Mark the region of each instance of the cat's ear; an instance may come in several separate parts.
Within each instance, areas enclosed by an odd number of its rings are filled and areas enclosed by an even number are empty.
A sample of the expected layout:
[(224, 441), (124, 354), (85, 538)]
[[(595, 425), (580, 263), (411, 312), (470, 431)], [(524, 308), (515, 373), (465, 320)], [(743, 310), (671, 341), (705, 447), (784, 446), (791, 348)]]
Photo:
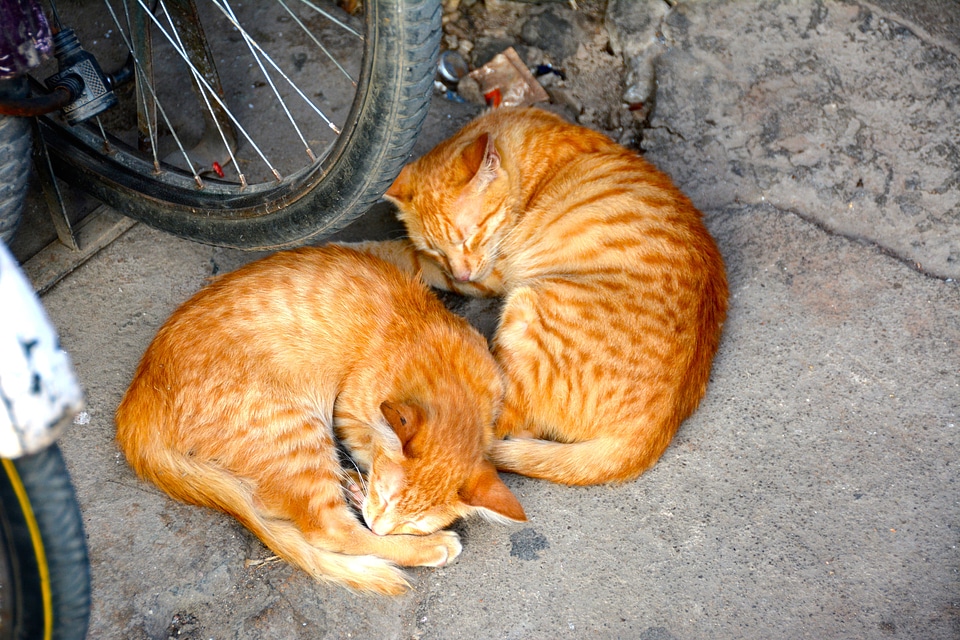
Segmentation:
[(469, 174), (473, 176), (470, 181), (479, 193), (488, 185), (498, 176), (500, 167), (500, 156), (495, 146), (493, 138), (487, 133), (483, 133), (463, 151), (462, 158)]
[(412, 198), (411, 172), (408, 165), (406, 165), (385, 193), (385, 197), (397, 203), (409, 203)]
[(501, 480), (494, 466), (484, 459), (478, 466), (460, 491), (460, 498), (465, 504), (477, 509), (480, 515), (491, 520), (502, 523), (506, 521), (525, 522), (527, 518), (519, 501), (506, 485)]
[(419, 410), (411, 404), (385, 402), (380, 405), (381, 412), (399, 440), (400, 448), (407, 452), (408, 445), (419, 429), (421, 422)]

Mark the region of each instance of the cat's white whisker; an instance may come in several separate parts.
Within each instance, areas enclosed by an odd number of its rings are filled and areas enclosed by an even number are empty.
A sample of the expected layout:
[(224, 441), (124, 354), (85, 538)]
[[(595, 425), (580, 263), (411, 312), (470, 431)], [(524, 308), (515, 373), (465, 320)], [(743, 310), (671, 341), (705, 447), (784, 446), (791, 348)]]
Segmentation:
[(283, 561), (278, 555), (273, 555), (268, 557), (260, 559), (253, 559), (249, 558), (244, 560), (244, 567), (247, 568), (270, 564)]

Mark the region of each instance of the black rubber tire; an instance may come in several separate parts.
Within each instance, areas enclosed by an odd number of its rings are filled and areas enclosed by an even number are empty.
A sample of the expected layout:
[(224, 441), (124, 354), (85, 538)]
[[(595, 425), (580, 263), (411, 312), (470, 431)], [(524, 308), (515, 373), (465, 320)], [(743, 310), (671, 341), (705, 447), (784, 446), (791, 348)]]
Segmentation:
[[(31, 167), (32, 126), (28, 118), (0, 115), (0, 240), (8, 245), (19, 225)], [(18, 79), (0, 81), (0, 95), (7, 97), (22, 97), (27, 95), (27, 84)]]
[(41, 119), (42, 136), (52, 151), (56, 173), (124, 214), (182, 237), (209, 244), (246, 249), (276, 249), (322, 239), (346, 226), (379, 199), (406, 162), (429, 106), (441, 32), (441, 0), (371, 0), (364, 5), (367, 33), (363, 65), (358, 82), (358, 93), (340, 139), (330, 155), (310, 171), (276, 188), (227, 193), (212, 188), (197, 190), (186, 175), (182, 188), (155, 182), (151, 165), (108, 157), (78, 141), (70, 129), (59, 126), (52, 118)]
[(14, 460), (0, 460), (0, 539), (6, 567), (2, 597), (4, 618), (0, 623), (0, 637), (20, 640), (47, 639), (80, 640), (86, 636), (90, 607), (90, 580), (88, 556), (80, 510), (59, 447), (52, 445), (39, 453)]

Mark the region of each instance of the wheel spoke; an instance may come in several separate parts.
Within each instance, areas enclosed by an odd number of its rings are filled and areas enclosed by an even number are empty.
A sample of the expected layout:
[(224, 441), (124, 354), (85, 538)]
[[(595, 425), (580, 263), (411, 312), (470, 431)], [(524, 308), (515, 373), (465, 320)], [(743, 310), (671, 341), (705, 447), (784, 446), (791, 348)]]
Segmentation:
[[(274, 95), (294, 129), (298, 137), (302, 143), (308, 156), (312, 162), (316, 162), (316, 157), (305, 138), (300, 128), (291, 113), (285, 101), (279, 92), (272, 78), (265, 67), (263, 63), (260, 55), (252, 45), (250, 37), (244, 32), (241, 33), (252, 56), (256, 62), (260, 70), (270, 87)], [(228, 0), (224, 0), (225, 6), (229, 13), (232, 20), (237, 21), (236, 16), (229, 4)]]
[[(198, 67), (205, 58), (194, 62), (192, 48), (180, 35), (179, 18), (174, 19), (167, 1), (159, 0), (151, 11), (149, 0), (133, 0), (145, 23), (134, 26), (129, 0), (123, 0), (125, 24), (121, 22), (110, 0), (103, 0), (128, 51), (137, 52), (135, 38), (148, 38), (150, 33), (140, 34), (148, 24), (185, 64), (196, 87), (208, 133), (192, 151), (187, 150), (179, 125), (173, 125), (146, 66), (150, 59), (142, 60), (140, 56), (150, 55), (150, 46), (133, 57), (137, 81), (135, 99), (138, 109), (142, 152), (149, 145), (155, 172), (162, 171), (157, 113), (177, 150), (177, 165), (188, 170), (199, 187), (204, 185), (199, 172), (213, 168), (222, 176), (216, 161), (234, 165), (241, 190), (248, 185), (248, 179), (234, 152), (236, 146), (235, 129), (249, 146), (248, 159), (256, 155), (276, 181), (282, 181), (283, 177), (266, 152), (240, 123), (238, 115), (225, 105), (222, 92), (213, 87), (217, 82)], [(324, 142), (316, 153), (313, 147), (318, 143), (307, 139), (307, 127), (288, 102), (294, 93), (339, 137), (342, 129), (291, 78), (240, 22), (236, 8), (227, 0), (212, 0), (207, 6), (212, 5), (243, 40), (244, 56), (250, 56), (272, 92), (273, 99), (283, 111), (311, 164), (334, 148), (335, 140)], [(288, 0), (277, 0), (277, 7), (296, 23), (296, 29), (316, 45), (355, 90), (357, 78), (333, 56), (331, 51), (296, 13)], [(309, 0), (298, 0), (311, 10), (362, 42), (363, 36), (343, 21)], [(283, 82), (277, 82), (277, 73), (292, 91), (281, 93)], [(278, 153), (276, 145), (272, 143), (270, 154)], [(223, 127), (229, 123), (234, 128), (228, 131)], [(293, 141), (293, 132), (286, 137)]]
[[(105, 0), (112, 17), (119, 32), (125, 41), (134, 61), (136, 78), (135, 88), (138, 116), (138, 125), (142, 122), (146, 123), (147, 132), (150, 142), (150, 150), (153, 161), (155, 173), (160, 173), (160, 163), (157, 154), (158, 139), (157, 130), (155, 125), (156, 113), (151, 113), (151, 105), (159, 107), (155, 98), (148, 99), (148, 91), (146, 86), (148, 82), (148, 75), (140, 66), (138, 57), (132, 53), (138, 50), (134, 47), (142, 43), (134, 41), (136, 31), (132, 26), (128, 3), (124, 0), (123, 5), (126, 23), (131, 42), (128, 42), (109, 1)], [(140, 132), (138, 127), (138, 137)]]
[[(241, 186), (245, 187), (247, 183), (246, 178), (237, 162), (230, 142), (217, 115), (211, 105), (208, 96), (208, 92), (215, 97), (216, 93), (192, 63), (186, 56), (185, 59), (197, 85), (207, 86), (208, 91), (200, 90), (199, 93), (203, 101), (211, 120), (214, 124), (231, 161), (236, 168)], [(166, 3), (161, 0), (160, 5), (163, 12), (167, 19), (171, 31), (175, 37), (177, 50), (187, 53), (174, 22), (167, 9)], [(271, 165), (270, 167), (277, 179), (281, 179), (280, 175)], [(222, 109), (226, 110), (225, 105), (221, 102)], [(269, 166), (269, 162), (262, 156)]]
[(292, 18), (304, 32), (321, 50), (333, 63), (350, 81), (353, 86), (357, 87), (357, 82), (319, 40), (304, 24), (300, 19), (289, 7), (283, 0), (277, 0), (280, 5), (285, 9)]
[(150, 12), (143, 0), (137, 0), (138, 4), (144, 9), (157, 28), (164, 36), (191, 71), (200, 86), (207, 91), (200, 91), (213, 98), (224, 111), (229, 119), (275, 176), (278, 180), (282, 178), (279, 173), (245, 129), (216, 92), (194, 66), (185, 51), (181, 49), (157, 18)]
[(111, 148), (109, 142), (106, 132), (104, 129), (102, 122), (99, 116), (95, 117), (95, 118), (103, 143), (103, 147), (104, 153), (109, 153)]
[(364, 36), (320, 7), (308, 0), (300, 0), (301, 3), (307, 6), (323, 16), (331, 22), (336, 24), (349, 33), (357, 37), (362, 41), (364, 40)]
[[(163, 106), (158, 99), (154, 88), (147, 79), (147, 75), (141, 65), (139, 60), (134, 56), (133, 60), (135, 65), (138, 81), (137, 88), (145, 88), (159, 111), (163, 120), (171, 134), (191, 173), (198, 188), (203, 188), (203, 181), (169, 119)], [(132, 44), (118, 18), (109, 0), (103, 0), (128, 51), (134, 51)], [(153, 157), (155, 169), (160, 164), (156, 156), (156, 144), (155, 139), (151, 145), (154, 149)], [(128, 6), (125, 0), (124, 7), (128, 28), (130, 24)], [(151, 137), (156, 136), (151, 126)], [(146, 100), (145, 94), (142, 99)]]
[[(341, 130), (303, 92), (297, 84), (292, 81), (273, 59), (246, 31), (239, 22), (232, 18), (225, 8), (221, 5), (221, 1), (225, 2), (225, 0), (212, 0), (213, 4), (222, 12), (236, 29), (249, 41), (271, 66), (303, 100), (306, 104), (312, 108), (336, 134), (340, 134)], [(144, 0), (137, 0), (141, 2)]]

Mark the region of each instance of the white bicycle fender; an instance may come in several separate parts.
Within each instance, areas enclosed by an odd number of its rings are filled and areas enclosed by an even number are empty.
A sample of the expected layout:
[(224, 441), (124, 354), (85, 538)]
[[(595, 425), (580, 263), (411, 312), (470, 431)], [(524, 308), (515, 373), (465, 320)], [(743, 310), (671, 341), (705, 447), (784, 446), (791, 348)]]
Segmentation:
[(42, 450), (57, 439), (65, 426), (83, 408), (83, 395), (67, 353), (60, 348), (58, 337), (33, 290), (5, 245), (0, 243), (0, 353), (0, 457), (15, 458)]

